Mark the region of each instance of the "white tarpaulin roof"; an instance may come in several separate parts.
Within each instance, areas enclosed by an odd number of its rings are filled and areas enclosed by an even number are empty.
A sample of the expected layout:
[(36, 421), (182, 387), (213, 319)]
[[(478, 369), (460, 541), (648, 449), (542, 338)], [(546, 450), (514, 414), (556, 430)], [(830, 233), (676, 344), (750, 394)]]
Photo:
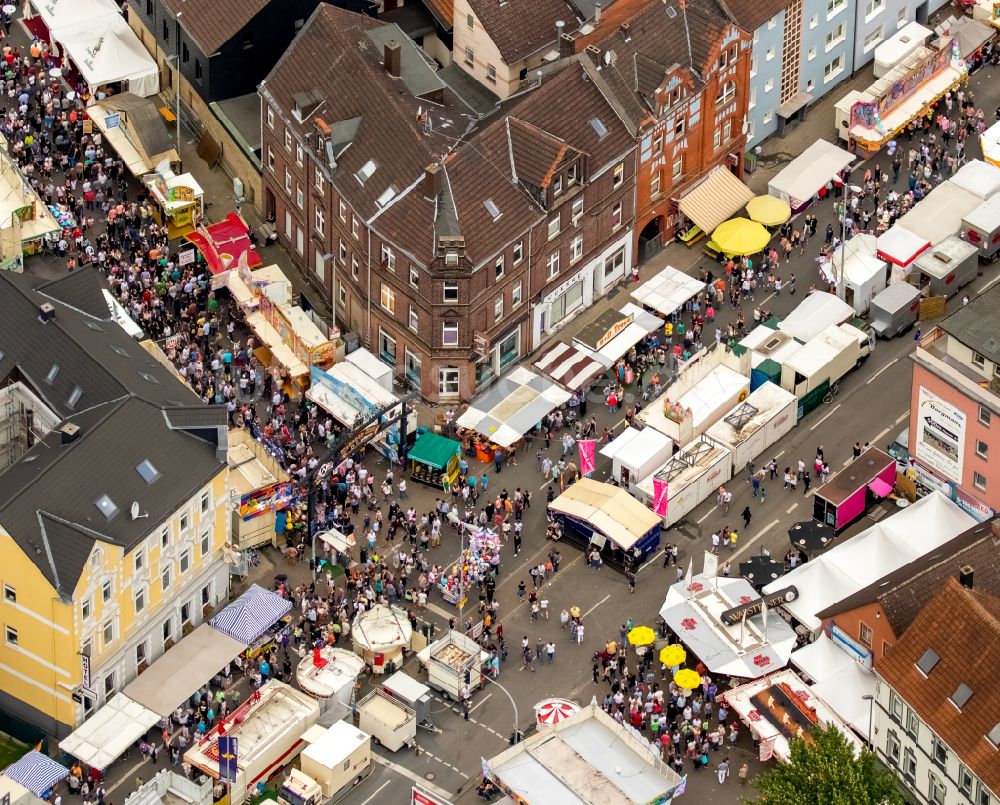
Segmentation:
[(953, 184), (975, 195), (983, 201), (1000, 192), (1000, 167), (980, 160), (971, 160), (961, 167), (949, 180)]
[(803, 299), (789, 315), (779, 323), (779, 329), (802, 342), (807, 342), (831, 325), (836, 325), (853, 318), (854, 314), (853, 308), (834, 294), (820, 291), (815, 291)]
[(930, 246), (930, 241), (924, 237), (903, 226), (898, 222), (877, 239), (878, 256), (895, 265), (905, 268), (910, 265), (917, 256)]
[(1000, 160), (1000, 120), (987, 129), (980, 137), (980, 141), (983, 154), (986, 159), (991, 160), (991, 164)]
[[(774, 756), (785, 761), (789, 756), (789, 734), (794, 735), (801, 729), (801, 722), (809, 723), (810, 718), (804, 714), (797, 720), (793, 711), (808, 708), (821, 725), (833, 724), (853, 743), (856, 755), (861, 752), (862, 744), (829, 704), (808, 687), (802, 679), (792, 669), (786, 669), (725, 692), (722, 696), (729, 705), (749, 727), (751, 733), (757, 740), (774, 738)], [(752, 701), (755, 696), (773, 693), (776, 711), (772, 711)], [(779, 692), (783, 683), (799, 702), (793, 706), (780, 701), (781, 697), (787, 697), (787, 693)], [(783, 715), (791, 716), (788, 722), (784, 721)]]
[(679, 206), (680, 212), (686, 216), (705, 232), (710, 233), (723, 222), (745, 207), (755, 194), (725, 167), (720, 167), (710, 174), (700, 183), (680, 199)]
[(910, 506), (882, 520), (854, 537), (839, 543), (822, 555), (792, 570), (777, 581), (765, 586), (764, 592), (769, 593), (794, 584), (799, 591), (799, 597), (783, 606), (793, 617), (814, 632), (822, 624), (816, 614), (941, 546), (978, 522), (938, 491), (934, 491)]
[(620, 309), (620, 313), (633, 316), (633, 320), (625, 329), (597, 351), (596, 356), (607, 366), (611, 366), (621, 357), (628, 353), (631, 348), (649, 334), (662, 327), (662, 321), (656, 316), (629, 302)]
[(927, 240), (933, 245), (958, 232), (961, 227), (962, 218), (981, 204), (983, 199), (973, 193), (963, 189), (951, 181), (944, 181), (897, 221), (897, 225), (902, 227)]
[(60, 749), (87, 765), (103, 770), (109, 766), (161, 719), (160, 715), (142, 706), (122, 693), (118, 693), (73, 732), (59, 743)]
[(113, 17), (103, 18), (85, 27), (81, 26), (56, 32), (56, 37), (91, 88), (120, 81), (129, 81), (128, 90), (139, 97), (150, 97), (159, 91), (159, 71), (156, 63), (149, 55), (127, 23), (119, 14)]
[(816, 682), (809, 687), (832, 708), (837, 715), (862, 735), (866, 735), (869, 721), (869, 704), (861, 697), (875, 694), (875, 677), (873, 673), (839, 647), (827, 636), (826, 632), (822, 632), (817, 640), (791, 653), (791, 663)]
[(54, 39), (61, 42), (63, 33), (69, 33), (80, 28), (92, 28), (106, 18), (121, 17), (121, 12), (114, 0), (74, 0), (70, 2), (55, 0), (35, 0), (28, 9), (42, 19)]
[(620, 487), (587, 478), (583, 478), (572, 485), (549, 505), (550, 510), (583, 522), (595, 529), (621, 549), (628, 550), (643, 536), (660, 525), (662, 519)]
[(849, 152), (825, 140), (817, 140), (769, 181), (767, 190), (770, 194), (787, 201), (794, 207), (808, 201), (837, 174), (855, 161), (855, 157)]
[(631, 292), (632, 297), (640, 303), (665, 315), (669, 315), (680, 309), (684, 303), (705, 289), (705, 283), (671, 266), (667, 266), (663, 270)]
[(796, 643), (796, 634), (789, 624), (776, 612), (767, 613), (766, 636), (762, 614), (747, 618), (746, 622), (728, 626), (721, 619), (722, 613), (747, 601), (760, 598), (748, 580), (736, 577), (708, 577), (698, 574), (687, 587), (684, 580), (670, 586), (659, 614), (691, 652), (713, 673), (753, 679), (786, 666)]
[(457, 420), (458, 427), (474, 430), (501, 447), (509, 447), (538, 423), (552, 410), (568, 401), (571, 394), (547, 379), (524, 367), (517, 367), (499, 380), (487, 391), (475, 399)]

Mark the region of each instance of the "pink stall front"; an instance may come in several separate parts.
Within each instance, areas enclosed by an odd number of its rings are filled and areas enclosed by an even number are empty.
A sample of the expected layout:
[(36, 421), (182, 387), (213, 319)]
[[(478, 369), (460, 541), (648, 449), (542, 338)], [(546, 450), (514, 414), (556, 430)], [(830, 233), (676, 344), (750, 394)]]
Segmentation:
[(862, 516), (872, 504), (890, 495), (894, 487), (897, 462), (890, 456), (877, 448), (869, 448), (849, 465), (816, 490), (814, 501), (814, 519), (832, 527), (838, 532)]

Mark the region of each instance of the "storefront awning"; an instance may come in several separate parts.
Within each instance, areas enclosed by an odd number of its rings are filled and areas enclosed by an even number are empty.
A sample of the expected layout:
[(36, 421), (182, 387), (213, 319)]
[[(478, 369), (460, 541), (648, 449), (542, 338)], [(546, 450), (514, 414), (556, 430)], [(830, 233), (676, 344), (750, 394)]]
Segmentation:
[(545, 349), (533, 365), (544, 374), (570, 391), (576, 391), (587, 385), (591, 380), (605, 371), (607, 367), (593, 351), (578, 345), (558, 342)]
[(352, 535), (347, 535), (335, 529), (330, 529), (325, 531), (320, 532), (316, 535), (325, 543), (340, 552), (346, 553), (356, 546), (356, 538)]
[(705, 283), (671, 266), (667, 266), (659, 273), (632, 291), (631, 296), (641, 304), (667, 316), (676, 312), (690, 299), (705, 290)]
[(66, 738), (59, 743), (60, 749), (86, 765), (103, 770), (107, 768), (160, 720), (161, 716), (134, 701), (122, 693), (118, 693)]
[(554, 409), (568, 401), (571, 395), (548, 380), (524, 367), (518, 367), (498, 380), (489, 390), (475, 399), (457, 421), (458, 427), (474, 430), (495, 444), (505, 448), (512, 445)]
[(68, 769), (37, 750), (33, 750), (23, 756), (5, 769), (3, 774), (21, 785), (40, 797), (49, 790), (57, 783), (69, 775)]
[(166, 652), (122, 691), (129, 698), (162, 717), (168, 716), (196, 690), (206, 683), (246, 648), (248, 644), (229, 636), (207, 624), (203, 623)]
[(212, 627), (248, 646), (252, 644), (266, 632), (292, 608), (291, 602), (274, 592), (269, 591), (255, 584), (253, 585), (235, 601), (228, 605), (210, 621)]
[(679, 210), (705, 232), (710, 233), (720, 224), (740, 210), (754, 197), (754, 193), (726, 168), (719, 168), (680, 199)]

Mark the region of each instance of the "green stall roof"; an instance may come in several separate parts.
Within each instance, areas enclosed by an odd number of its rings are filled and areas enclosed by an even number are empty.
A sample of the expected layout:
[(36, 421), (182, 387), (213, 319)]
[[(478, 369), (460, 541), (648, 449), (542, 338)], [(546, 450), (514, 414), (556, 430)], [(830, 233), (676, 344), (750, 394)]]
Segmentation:
[(437, 469), (445, 469), (449, 461), (454, 455), (460, 452), (461, 446), (459, 442), (439, 435), (428, 430), (418, 438), (410, 450), (408, 455), (410, 459)]

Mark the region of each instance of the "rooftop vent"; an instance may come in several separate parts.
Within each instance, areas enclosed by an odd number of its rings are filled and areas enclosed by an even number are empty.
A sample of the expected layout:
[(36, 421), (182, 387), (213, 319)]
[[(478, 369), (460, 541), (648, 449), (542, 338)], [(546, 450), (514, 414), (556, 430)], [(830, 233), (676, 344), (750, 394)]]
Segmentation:
[(950, 698), (950, 701), (955, 705), (957, 709), (961, 711), (973, 694), (973, 690), (969, 686), (962, 682), (957, 688)]
[(928, 648), (916, 663), (917, 668), (927, 677), (941, 659), (933, 649)]
[(74, 423), (70, 422), (66, 422), (61, 426), (59, 430), (61, 437), (61, 444), (65, 445), (75, 442), (79, 437), (80, 431), (80, 427)]
[(45, 323), (51, 320), (55, 317), (55, 307), (50, 303), (46, 302), (39, 305), (39, 319), (44, 323)]
[(108, 521), (112, 519), (118, 514), (119, 509), (112, 499), (106, 494), (102, 494), (94, 503)]
[(401, 45), (395, 40), (389, 39), (384, 45), (384, 65), (387, 72), (390, 76), (398, 78), (401, 74)]
[(624, 42), (629, 42), (631, 39), (630, 31), (630, 27), (628, 23), (622, 23), (619, 27), (619, 31), (622, 36)]

